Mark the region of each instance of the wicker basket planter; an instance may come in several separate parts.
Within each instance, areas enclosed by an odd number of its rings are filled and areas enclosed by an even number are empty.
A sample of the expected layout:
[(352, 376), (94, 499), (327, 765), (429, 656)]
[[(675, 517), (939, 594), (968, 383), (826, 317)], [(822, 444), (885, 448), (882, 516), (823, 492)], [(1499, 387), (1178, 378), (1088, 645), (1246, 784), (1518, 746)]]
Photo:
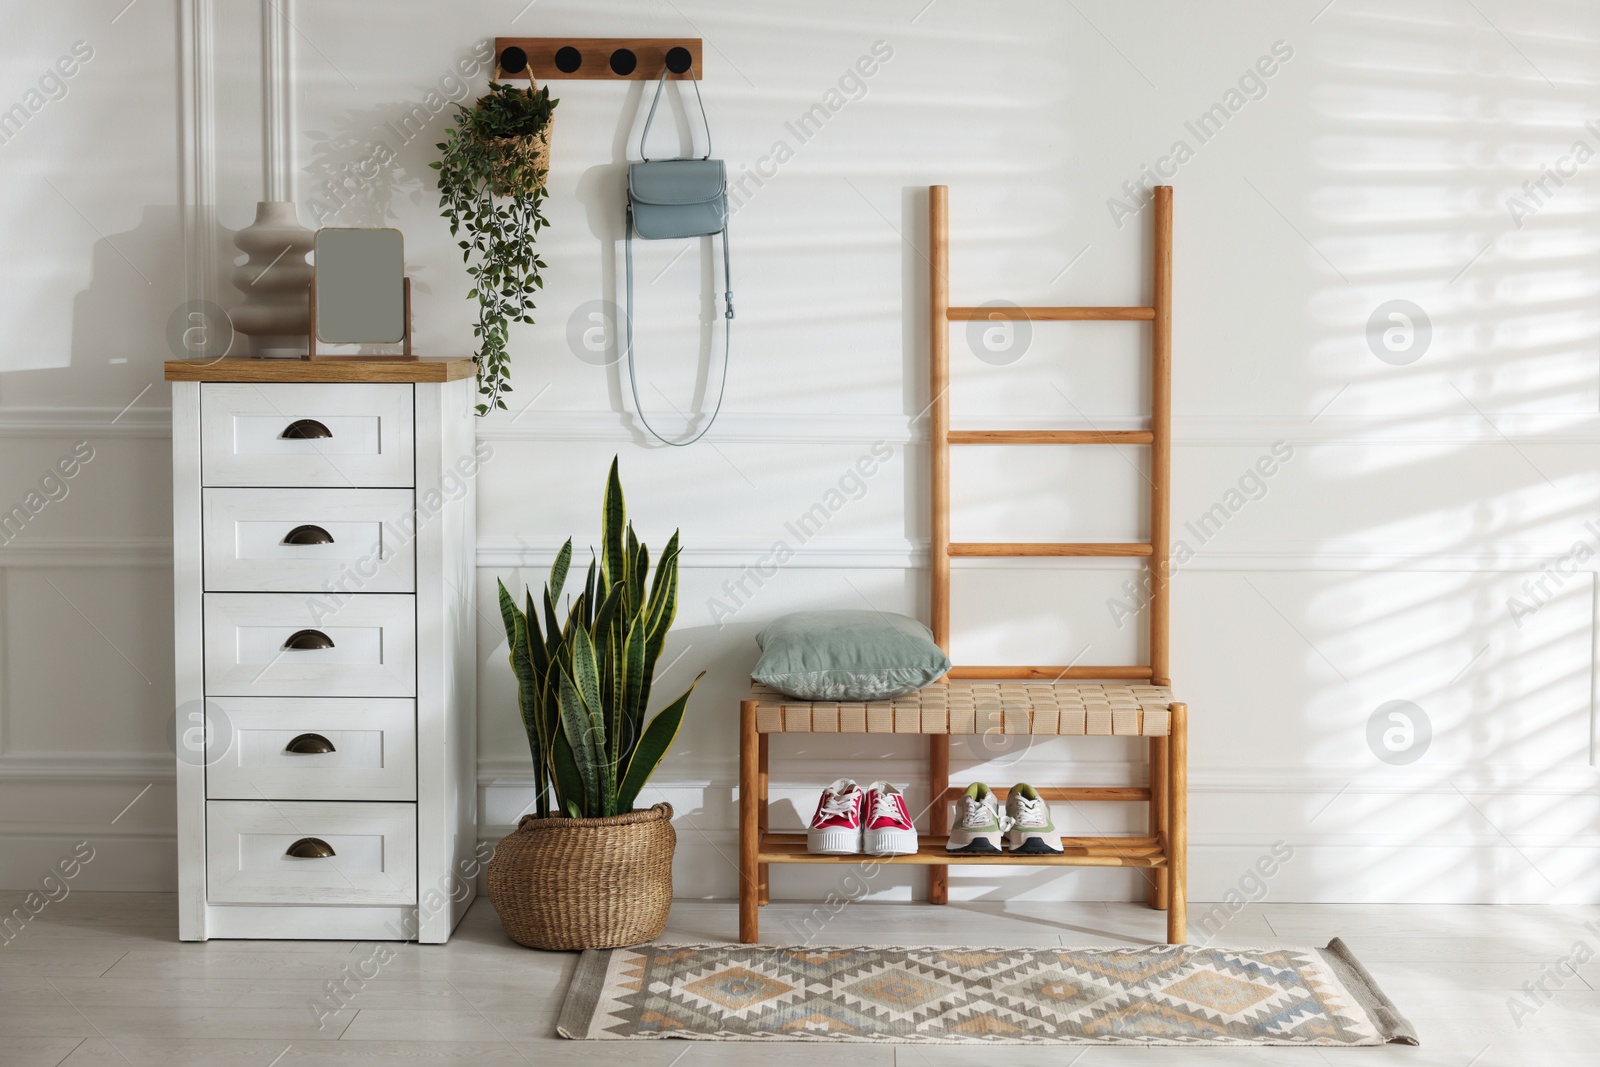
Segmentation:
[(490, 165), (490, 188), (495, 195), (505, 197), (531, 193), (545, 186), (550, 165), (550, 141), (554, 118), (553, 114), (550, 119), (538, 133), (530, 135), (490, 138), (472, 138), (478, 143), (491, 150), (496, 158)]
[(486, 871), (489, 897), (512, 940), (532, 948), (555, 950), (623, 947), (656, 939), (666, 926), (672, 895), (672, 862), (676, 839), (669, 803), (625, 815), (585, 819), (524, 815), (516, 830), (501, 841)]

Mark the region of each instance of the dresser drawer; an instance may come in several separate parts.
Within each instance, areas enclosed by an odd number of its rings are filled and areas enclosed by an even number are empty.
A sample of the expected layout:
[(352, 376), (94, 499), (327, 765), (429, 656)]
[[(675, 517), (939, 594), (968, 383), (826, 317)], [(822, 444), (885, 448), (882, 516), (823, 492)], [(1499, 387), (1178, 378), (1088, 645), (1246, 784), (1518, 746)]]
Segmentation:
[(414, 535), (414, 492), (408, 489), (207, 488), (203, 492), (204, 588), (209, 591), (410, 592), (415, 588)]
[(201, 386), (201, 463), (203, 484), (209, 486), (414, 487), (413, 386), (406, 384), (206, 383)]
[(416, 646), (415, 597), (402, 594), (364, 594), (352, 595), (260, 593), (208, 593), (203, 596), (205, 684), (207, 696), (320, 696), (411, 697), (416, 693)]
[(416, 795), (415, 703), (406, 699), (222, 698), (208, 699), (208, 724), (228, 734), (226, 754), (206, 767), (207, 799), (415, 801)]
[(206, 804), (207, 901), (216, 904), (410, 905), (416, 903), (416, 805), (400, 803), (280, 802), (211, 801)]

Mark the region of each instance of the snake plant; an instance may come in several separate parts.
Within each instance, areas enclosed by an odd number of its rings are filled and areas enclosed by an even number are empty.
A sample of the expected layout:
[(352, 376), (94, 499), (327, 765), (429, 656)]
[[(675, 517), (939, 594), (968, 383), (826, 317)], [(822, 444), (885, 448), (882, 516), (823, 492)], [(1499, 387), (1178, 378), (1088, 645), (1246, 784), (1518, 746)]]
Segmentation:
[(646, 724), (645, 718), (657, 659), (676, 614), (680, 547), (676, 530), (669, 541), (647, 586), (650, 555), (627, 520), (617, 461), (613, 459), (603, 501), (601, 558), (591, 561), (583, 588), (571, 601), (563, 623), (557, 611), (573, 555), (570, 537), (558, 554), (539, 606), (525, 589), (525, 606), (520, 608), (501, 582), (499, 600), (510, 649), (510, 662), (518, 683), (520, 709), (534, 764), (539, 816), (558, 813), (581, 819), (631, 813), (637, 797), (678, 733), (690, 696), (703, 673)]

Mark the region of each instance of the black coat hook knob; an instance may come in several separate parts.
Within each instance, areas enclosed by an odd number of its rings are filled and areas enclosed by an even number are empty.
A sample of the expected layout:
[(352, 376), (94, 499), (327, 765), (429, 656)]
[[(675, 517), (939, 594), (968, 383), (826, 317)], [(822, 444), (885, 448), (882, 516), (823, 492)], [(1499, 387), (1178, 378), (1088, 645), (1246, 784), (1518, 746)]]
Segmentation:
[(580, 69), (583, 61), (583, 54), (576, 48), (569, 45), (558, 49), (554, 56), (554, 61), (558, 70), (564, 73), (571, 74)]
[(521, 47), (511, 46), (502, 51), (499, 58), (499, 65), (502, 71), (509, 74), (519, 73), (527, 68), (528, 59), (525, 51)]
[(610, 68), (614, 74), (624, 77), (632, 73), (637, 68), (637, 57), (631, 49), (619, 48), (611, 54), (609, 62)]
[(675, 46), (667, 51), (665, 55), (665, 63), (669, 71), (675, 74), (683, 74), (691, 69), (692, 63), (692, 56), (689, 50), (681, 46)]

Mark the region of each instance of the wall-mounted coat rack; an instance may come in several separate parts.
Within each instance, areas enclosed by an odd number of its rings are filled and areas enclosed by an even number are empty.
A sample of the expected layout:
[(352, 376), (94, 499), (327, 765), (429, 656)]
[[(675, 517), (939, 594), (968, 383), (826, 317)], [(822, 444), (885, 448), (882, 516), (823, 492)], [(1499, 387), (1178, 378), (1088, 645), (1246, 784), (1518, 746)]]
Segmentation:
[(541, 38), (497, 37), (495, 41), (499, 80), (531, 76), (535, 79), (654, 80), (666, 69), (674, 79), (700, 79), (702, 48), (701, 38), (663, 39), (602, 38)]

